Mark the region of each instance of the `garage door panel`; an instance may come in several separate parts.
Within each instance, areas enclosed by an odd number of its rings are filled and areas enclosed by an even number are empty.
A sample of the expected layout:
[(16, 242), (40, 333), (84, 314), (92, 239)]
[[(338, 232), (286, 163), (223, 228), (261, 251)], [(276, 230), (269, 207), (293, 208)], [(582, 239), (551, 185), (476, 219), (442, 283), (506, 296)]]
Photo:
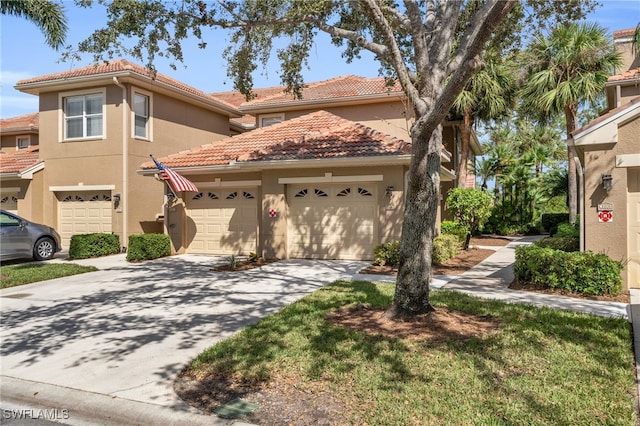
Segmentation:
[(187, 250), (189, 253), (216, 254), (228, 255), (233, 254), (248, 254), (257, 250), (257, 219), (258, 211), (257, 206), (256, 189), (246, 190), (231, 189), (229, 190), (196, 194), (192, 199), (187, 201), (187, 213), (195, 223), (196, 232)]
[(95, 233), (112, 233), (112, 206), (109, 192), (102, 192), (100, 193), (62, 193), (58, 194), (59, 201), (58, 208), (59, 215), (58, 226), (58, 230), (62, 239), (62, 246), (68, 249), (72, 235)]
[(373, 255), (373, 247), (377, 237), (377, 204), (374, 185), (341, 185), (327, 186), (300, 185), (289, 188), (289, 198), (290, 208), (288, 248), (290, 257), (334, 259), (371, 259)]

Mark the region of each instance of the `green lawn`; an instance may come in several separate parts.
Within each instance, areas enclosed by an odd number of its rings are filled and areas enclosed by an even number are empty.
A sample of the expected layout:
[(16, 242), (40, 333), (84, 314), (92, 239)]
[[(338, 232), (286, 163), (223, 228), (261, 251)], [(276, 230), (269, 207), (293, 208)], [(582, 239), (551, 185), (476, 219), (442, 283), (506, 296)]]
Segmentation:
[(97, 267), (83, 266), (75, 264), (48, 263), (27, 263), (18, 265), (0, 266), (0, 288), (5, 288), (67, 276), (96, 271)]
[(386, 425), (432, 424), (515, 425), (634, 425), (636, 420), (634, 405), (634, 362), (630, 324), (624, 319), (600, 317), (479, 299), (449, 291), (432, 291), (433, 305), (464, 312), (491, 316), (500, 322), (499, 330), (489, 335), (464, 341), (456, 340), (437, 342), (382, 338), (330, 325), (324, 319), (325, 313), (350, 303), (361, 302), (380, 307), (389, 306), (393, 292), (393, 285), (362, 282), (338, 281), (206, 350), (192, 363), (189, 374), (194, 377), (205, 377), (212, 374), (259, 382), (276, 378), (289, 380), (301, 389), (332, 393), (347, 409), (345, 422), (355, 424)]

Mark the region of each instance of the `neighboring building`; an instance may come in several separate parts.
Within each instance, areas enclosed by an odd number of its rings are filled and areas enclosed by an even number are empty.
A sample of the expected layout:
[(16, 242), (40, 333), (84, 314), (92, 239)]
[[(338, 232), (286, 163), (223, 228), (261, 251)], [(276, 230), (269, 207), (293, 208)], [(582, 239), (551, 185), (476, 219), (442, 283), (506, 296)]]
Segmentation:
[[(122, 247), (126, 247), (129, 235), (144, 232), (162, 232), (162, 211), (163, 189), (136, 173), (139, 165), (148, 159), (151, 153), (158, 157), (230, 136), (229, 119), (241, 116), (235, 107), (205, 93), (161, 74), (152, 74), (145, 68), (124, 60), (118, 60), (20, 81), (15, 88), (39, 97), (39, 138), (34, 138), (37, 142), (39, 159), (44, 166), (33, 174), (34, 179), (26, 179), (19, 173), (4, 173), (5, 157), (3, 153), (0, 177), (4, 193), (6, 188), (16, 189), (17, 211), (30, 219), (55, 227), (61, 234), (64, 248), (68, 248), (70, 237), (75, 234), (93, 232), (113, 232), (120, 235)], [(3, 151), (6, 136), (3, 130)]]
[[(198, 186), (199, 193), (181, 193), (181, 199), (170, 201), (166, 208), (166, 229), (177, 252), (216, 254), (247, 254), (253, 252), (265, 257), (292, 258), (372, 259), (374, 245), (399, 238), (402, 225), (404, 194), (407, 172), (411, 156), (410, 144), (367, 126), (347, 120), (325, 111), (317, 111), (161, 159), (164, 164), (186, 176)], [(142, 165), (142, 174), (150, 176), (157, 174), (154, 162)]]
[(640, 78), (640, 70), (637, 57), (631, 55), (631, 36), (634, 30), (615, 31), (616, 49), (623, 52), (625, 63), (621, 73), (610, 77), (607, 86), (607, 96), (609, 108), (604, 114), (583, 127), (573, 132), (569, 141), (575, 146), (580, 164), (581, 174), (579, 190), (581, 221), (581, 249), (604, 253), (614, 259), (626, 262), (623, 278), (627, 288), (640, 288)]
[[(12, 126), (3, 126), (3, 151), (0, 178), (7, 207), (30, 219), (56, 227), (61, 234), (66, 249), (73, 234), (110, 231), (120, 235), (123, 248), (129, 235), (145, 232), (167, 232), (176, 252), (230, 254), (255, 252), (267, 257), (306, 257), (359, 259), (371, 259), (374, 245), (400, 238), (406, 176), (410, 158), (409, 129), (413, 119), (398, 84), (388, 86), (386, 79), (346, 76), (306, 85), (301, 99), (296, 99), (282, 87), (255, 89), (251, 101), (236, 92), (208, 94), (124, 60), (119, 60), (18, 82), (16, 89), (39, 96), (41, 110), (31, 119), (16, 117)], [(154, 164), (148, 162), (150, 153), (197, 184), (201, 193), (179, 193), (180, 199), (169, 201), (166, 186), (143, 176), (157, 174)], [(458, 123), (443, 124), (442, 194), (454, 184), (459, 136)], [(22, 154), (13, 135), (28, 133), (39, 135)], [(479, 146), (474, 138), (472, 149), (479, 154)]]
[(39, 141), (39, 113), (32, 113), (25, 115), (4, 119), (0, 119), (0, 152), (10, 152), (21, 149), (27, 148), (31, 146), (38, 145)]

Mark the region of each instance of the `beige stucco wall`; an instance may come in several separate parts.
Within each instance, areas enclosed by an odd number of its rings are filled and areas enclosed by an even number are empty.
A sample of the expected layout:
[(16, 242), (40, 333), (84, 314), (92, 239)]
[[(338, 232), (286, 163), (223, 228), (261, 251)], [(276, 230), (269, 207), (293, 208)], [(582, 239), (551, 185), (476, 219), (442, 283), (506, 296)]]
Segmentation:
[[(627, 256), (628, 239), (627, 226), (627, 177), (628, 169), (615, 166), (615, 155), (639, 153), (638, 135), (640, 134), (640, 119), (636, 119), (618, 127), (618, 143), (609, 145), (598, 145), (585, 150), (584, 156), (585, 178), (585, 204), (584, 208), (585, 240), (585, 249), (595, 252), (604, 253), (616, 260), (625, 260)], [(613, 221), (609, 223), (599, 223), (597, 206), (603, 203), (613, 203)], [(613, 179), (612, 188), (608, 193), (603, 189), (601, 183), (603, 174), (611, 174)], [(627, 280), (627, 270), (623, 274), (626, 287), (630, 284)]]
[(0, 135), (0, 151), (5, 152), (13, 152), (17, 150), (17, 138), (24, 136), (29, 136), (30, 140), (30, 146), (37, 145), (39, 144), (39, 135), (36, 133), (30, 133), (18, 134), (12, 133), (14, 134), (4, 134)]
[(360, 123), (403, 140), (410, 141), (409, 131), (411, 123), (406, 117), (411, 114), (409, 113), (400, 99), (389, 102), (355, 105), (349, 105), (337, 107), (316, 108), (308, 108), (285, 112), (285, 120), (287, 120), (314, 112), (321, 109), (351, 121)]

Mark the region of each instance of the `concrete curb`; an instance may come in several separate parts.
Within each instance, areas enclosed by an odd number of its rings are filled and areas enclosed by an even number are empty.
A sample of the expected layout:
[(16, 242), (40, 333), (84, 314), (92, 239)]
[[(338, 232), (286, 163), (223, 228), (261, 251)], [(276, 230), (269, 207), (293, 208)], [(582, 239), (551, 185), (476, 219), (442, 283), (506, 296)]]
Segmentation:
[(6, 417), (8, 410), (15, 410), (15, 413), (25, 416), (46, 416), (48, 420), (62, 422), (67, 424), (88, 426), (99, 425), (107, 426), (130, 425), (181, 425), (238, 426), (250, 424), (223, 419), (213, 415), (198, 414), (195, 409), (185, 410), (129, 400), (112, 396), (10, 377), (2, 376), (0, 382), (0, 391), (3, 413)]

